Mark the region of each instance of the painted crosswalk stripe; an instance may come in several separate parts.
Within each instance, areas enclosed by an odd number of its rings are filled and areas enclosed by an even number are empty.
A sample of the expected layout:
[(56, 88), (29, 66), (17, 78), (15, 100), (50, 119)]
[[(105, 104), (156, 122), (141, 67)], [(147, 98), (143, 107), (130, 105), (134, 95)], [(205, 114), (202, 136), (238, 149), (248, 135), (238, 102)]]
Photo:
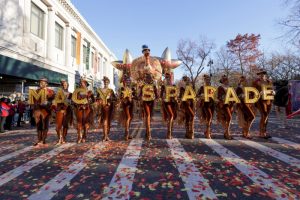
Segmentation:
[[(140, 139), (141, 137), (142, 127), (141, 129), (142, 125), (141, 123), (140, 125), (138, 125), (137, 129), (133, 130), (138, 133), (135, 135), (135, 139)], [(134, 135), (134, 133), (131, 134)]]
[(19, 176), (25, 172), (42, 163), (58, 154), (68, 148), (74, 145), (76, 143), (66, 143), (68, 144), (61, 145), (61, 146), (54, 149), (49, 152), (44, 154), (39, 157), (24, 164), (12, 170), (5, 173), (0, 176), (0, 186), (1, 186), (6, 183)]
[(31, 200), (38, 200), (42, 199), (47, 200), (53, 198), (56, 194), (59, 191), (73, 179), (81, 170), (85, 168), (90, 161), (95, 157), (100, 150), (104, 148), (106, 143), (101, 142), (101, 143), (96, 144), (93, 148), (83, 154), (83, 155), (70, 165), (69, 165), (67, 169), (61, 172), (52, 179), (47, 183), (40, 188), (39, 191), (31, 195), (28, 199)]
[(193, 158), (188, 155), (178, 140), (179, 139), (167, 139), (168, 144), (170, 148), (171, 152), (178, 170), (183, 181), (189, 197), (189, 199), (217, 199), (216, 195), (211, 188), (207, 179), (204, 178), (200, 172), (195, 166), (193, 163)]
[(282, 161), (292, 166), (296, 167), (300, 169), (300, 160), (291, 156), (285, 154), (268, 147), (261, 144), (257, 142), (252, 141), (243, 139), (238, 139), (237, 137), (238, 141), (239, 141), (260, 151), (264, 153)]
[(290, 193), (286, 187), (281, 183), (276, 180), (272, 179), (270, 176), (254, 166), (250, 164), (245, 160), (241, 158), (217, 142), (213, 140), (209, 139), (198, 139), (202, 142), (207, 145), (217, 153), (224, 159), (228, 161), (233, 165), (240, 171), (245, 175), (251, 179), (254, 183), (258, 185), (266, 191), (269, 192), (273, 193), (275, 198), (278, 199), (287, 199), (283, 197), (290, 197), (294, 199), (297, 198), (294, 194)]
[(287, 145), (293, 147), (295, 149), (300, 150), (300, 144), (287, 140), (280, 138), (276, 137), (272, 137), (272, 141), (273, 140), (279, 143), (280, 144)]
[(29, 151), (33, 149), (34, 147), (32, 146), (28, 146), (30, 147), (26, 147), (22, 149), (16, 151), (8, 154), (4, 156), (0, 157), (0, 162), (2, 162), (9, 159), (17, 156), (21, 154)]
[[(81, 170), (85, 168), (90, 161), (96, 156), (97, 152), (98, 152), (106, 146), (104, 145), (109, 143), (101, 143), (103, 142), (96, 144), (93, 148), (85, 153), (77, 160), (70, 165), (69, 164), (68, 169), (67, 169), (61, 172), (52, 179), (41, 188), (40, 187), (39, 191), (31, 195), (28, 199), (34, 200), (35, 198), (36, 200), (43, 199), (49, 199), (53, 198), (56, 194), (58, 192), (74, 178)], [(133, 133), (136, 131), (135, 129)]]
[(129, 194), (131, 191), (136, 170), (137, 172), (137, 167), (136, 167), (138, 160), (142, 147), (143, 140), (141, 139), (132, 139), (118, 167), (116, 172), (113, 177), (108, 187), (104, 189), (103, 196), (105, 200), (112, 199), (129, 199)]

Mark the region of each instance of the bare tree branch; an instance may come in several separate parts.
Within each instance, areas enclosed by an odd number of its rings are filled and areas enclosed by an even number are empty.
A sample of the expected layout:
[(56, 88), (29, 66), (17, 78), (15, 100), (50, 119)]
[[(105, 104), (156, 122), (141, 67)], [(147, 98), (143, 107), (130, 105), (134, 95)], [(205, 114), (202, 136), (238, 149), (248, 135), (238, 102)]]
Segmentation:
[(188, 75), (191, 79), (193, 86), (195, 87), (197, 81), (200, 75), (204, 69), (206, 65), (206, 62), (211, 52), (214, 47), (214, 43), (210, 41), (206, 38), (202, 37), (198, 42), (190, 40), (191, 39), (180, 40), (177, 47), (177, 51), (176, 51), (178, 59), (182, 61), (183, 63), (182, 68), (188, 71)]

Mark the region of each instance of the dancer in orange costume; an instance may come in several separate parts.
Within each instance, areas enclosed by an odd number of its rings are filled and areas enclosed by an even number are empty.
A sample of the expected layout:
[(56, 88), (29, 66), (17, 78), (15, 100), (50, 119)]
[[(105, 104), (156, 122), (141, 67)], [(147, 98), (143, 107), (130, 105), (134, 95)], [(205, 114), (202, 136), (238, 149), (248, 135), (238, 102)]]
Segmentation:
[(51, 103), (54, 98), (54, 91), (50, 89), (47, 87), (48, 83), (48, 79), (46, 78), (41, 78), (39, 81), (39, 87), (36, 91), (36, 93), (44, 92), (45, 96), (45, 100), (41, 99), (38, 100), (34, 99), (33, 106), (33, 115), (36, 123), (38, 140), (34, 145), (42, 144), (46, 144), (46, 140), (48, 132), (49, 126), (49, 120), (51, 113)]
[[(260, 113), (261, 116), (259, 128), (260, 130), (259, 136), (266, 139), (271, 138), (271, 136), (267, 134), (266, 129), (267, 129), (268, 117), (270, 113), (272, 106), (272, 100), (264, 100), (263, 101), (262, 96), (255, 105), (258, 109)], [(258, 91), (262, 93), (262, 87), (265, 85), (272, 85), (272, 83), (267, 77), (267, 72), (263, 70), (257, 73), (258, 77), (259, 76), (253, 83), (253, 87), (255, 87)]]
[[(75, 112), (77, 121), (77, 134), (78, 138), (77, 139), (77, 143), (82, 143), (86, 142), (88, 131), (91, 123), (93, 112), (91, 104), (95, 101), (92, 91), (88, 90), (88, 82), (85, 78), (81, 78), (80, 83), (80, 85), (78, 89), (82, 89), (82, 91), (77, 94), (77, 99), (80, 100), (87, 100), (83, 103), (80, 103), (74, 102), (75, 108)], [(72, 96), (73, 101), (75, 100)]]
[(121, 106), (122, 110), (120, 118), (122, 119), (120, 124), (124, 124), (125, 130), (124, 139), (127, 141), (132, 138), (129, 131), (132, 119), (133, 119), (133, 112), (134, 106), (133, 99), (136, 98), (136, 93), (135, 88), (131, 87), (131, 79), (128, 75), (124, 74), (122, 78), (123, 84), (123, 85), (120, 89), (120, 94)]
[(239, 80), (239, 83), (237, 88), (236, 89), (236, 93), (238, 96), (241, 102), (237, 104), (237, 109), (239, 125), (243, 130), (242, 133), (244, 138), (251, 139), (252, 139), (251, 135), (250, 134), (250, 129), (255, 118), (255, 114), (253, 110), (253, 104), (247, 103), (246, 104), (244, 98), (245, 96), (244, 91), (244, 87), (247, 87), (248, 85), (247, 80), (245, 76), (241, 76)]
[(72, 116), (73, 112), (71, 107), (71, 103), (72, 93), (71, 94), (68, 90), (69, 85), (67, 81), (65, 80), (61, 80), (61, 86), (60, 90), (61, 90), (65, 98), (65, 101), (62, 103), (57, 103), (56, 106), (56, 133), (57, 131), (58, 140), (57, 144), (62, 144), (66, 143), (66, 138), (69, 126), (72, 122), (73, 118)]
[(211, 126), (215, 108), (215, 103), (213, 99), (211, 98), (210, 97), (209, 102), (205, 102), (204, 99), (204, 87), (207, 86), (211, 86), (211, 77), (205, 74), (203, 77), (204, 81), (204, 86), (201, 86), (198, 92), (197, 97), (200, 98), (199, 106), (200, 112), (200, 114), (199, 119), (205, 123), (206, 123), (205, 137), (209, 139), (211, 139)]
[(234, 103), (232, 102), (227, 103), (229, 104), (225, 104), (225, 98), (227, 90), (229, 86), (229, 81), (227, 76), (225, 75), (223, 75), (220, 80), (221, 86), (218, 87), (217, 92), (217, 97), (218, 101), (217, 108), (217, 118), (225, 130), (224, 134), (224, 138), (228, 140), (232, 140), (233, 138), (230, 133), (230, 126), (232, 118), (233, 108)]
[(154, 100), (158, 98), (157, 88), (154, 82), (152, 75), (149, 73), (145, 73), (144, 76), (144, 84), (141, 89), (141, 94), (143, 111), (143, 117), (145, 118), (146, 130), (146, 140), (149, 141), (151, 140), (151, 119), (153, 115), (154, 104)]
[(169, 73), (165, 73), (165, 82), (161, 87), (161, 93), (162, 105), (163, 119), (168, 122), (167, 129), (167, 134), (166, 138), (168, 139), (172, 139), (172, 135), (173, 129), (174, 120), (176, 120), (177, 114), (178, 105), (177, 102), (177, 97), (171, 97), (167, 98), (167, 87), (174, 86), (172, 83), (171, 74)]
[(103, 79), (104, 87), (99, 90), (98, 91), (97, 100), (101, 101), (100, 102), (101, 112), (100, 126), (104, 127), (103, 128), (103, 137), (102, 141), (110, 141), (109, 136), (111, 126), (111, 122), (113, 117), (114, 107), (114, 102), (116, 101), (116, 97), (113, 90), (109, 88), (109, 85), (110, 81), (108, 77), (104, 76)]

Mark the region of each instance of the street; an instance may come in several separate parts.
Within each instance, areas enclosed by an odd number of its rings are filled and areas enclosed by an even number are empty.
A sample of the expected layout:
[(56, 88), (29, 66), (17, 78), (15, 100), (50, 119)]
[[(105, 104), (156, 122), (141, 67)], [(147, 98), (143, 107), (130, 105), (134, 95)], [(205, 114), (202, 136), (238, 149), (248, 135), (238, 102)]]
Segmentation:
[(160, 115), (156, 115), (152, 123), (152, 140), (148, 142), (144, 140), (145, 129), (141, 119), (133, 121), (131, 129), (134, 139), (127, 142), (123, 140), (123, 129), (114, 121), (110, 135), (111, 142), (101, 142), (102, 130), (96, 129), (89, 134), (86, 143), (80, 144), (75, 143), (77, 135), (73, 127), (69, 132), (68, 138), (69, 143), (59, 146), (54, 145), (57, 138), (53, 124), (49, 132), (47, 145), (35, 147), (31, 146), (36, 138), (35, 129), (26, 128), (0, 134), (0, 199), (134, 199), (300, 199), (300, 118), (288, 120), (288, 128), (279, 128), (280, 121), (273, 116), (270, 117), (268, 129), (273, 138), (269, 140), (258, 138), (258, 118), (254, 123), (251, 134), (255, 136), (251, 141), (241, 138), (240, 130), (234, 119), (231, 130), (235, 140), (224, 140), (221, 125), (213, 124), (213, 140), (204, 139), (203, 128), (196, 119), (195, 140), (184, 139), (185, 129), (175, 125), (174, 134), (174, 139), (166, 140), (166, 126), (161, 123)]

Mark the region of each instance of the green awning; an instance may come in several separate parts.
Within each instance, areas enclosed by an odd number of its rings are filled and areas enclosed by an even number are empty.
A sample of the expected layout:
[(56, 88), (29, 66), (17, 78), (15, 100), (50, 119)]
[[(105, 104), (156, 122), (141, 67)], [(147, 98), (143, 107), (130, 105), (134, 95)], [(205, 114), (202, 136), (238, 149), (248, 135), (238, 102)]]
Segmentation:
[(31, 63), (25, 62), (12, 58), (2, 55), (0, 55), (0, 74), (8, 75), (27, 79), (35, 80), (39, 80), (41, 78), (39, 77), (44, 77), (48, 78), (49, 83), (52, 84), (59, 84), (61, 79), (63, 79), (68, 80), (68, 75), (64, 74), (40, 67)]

